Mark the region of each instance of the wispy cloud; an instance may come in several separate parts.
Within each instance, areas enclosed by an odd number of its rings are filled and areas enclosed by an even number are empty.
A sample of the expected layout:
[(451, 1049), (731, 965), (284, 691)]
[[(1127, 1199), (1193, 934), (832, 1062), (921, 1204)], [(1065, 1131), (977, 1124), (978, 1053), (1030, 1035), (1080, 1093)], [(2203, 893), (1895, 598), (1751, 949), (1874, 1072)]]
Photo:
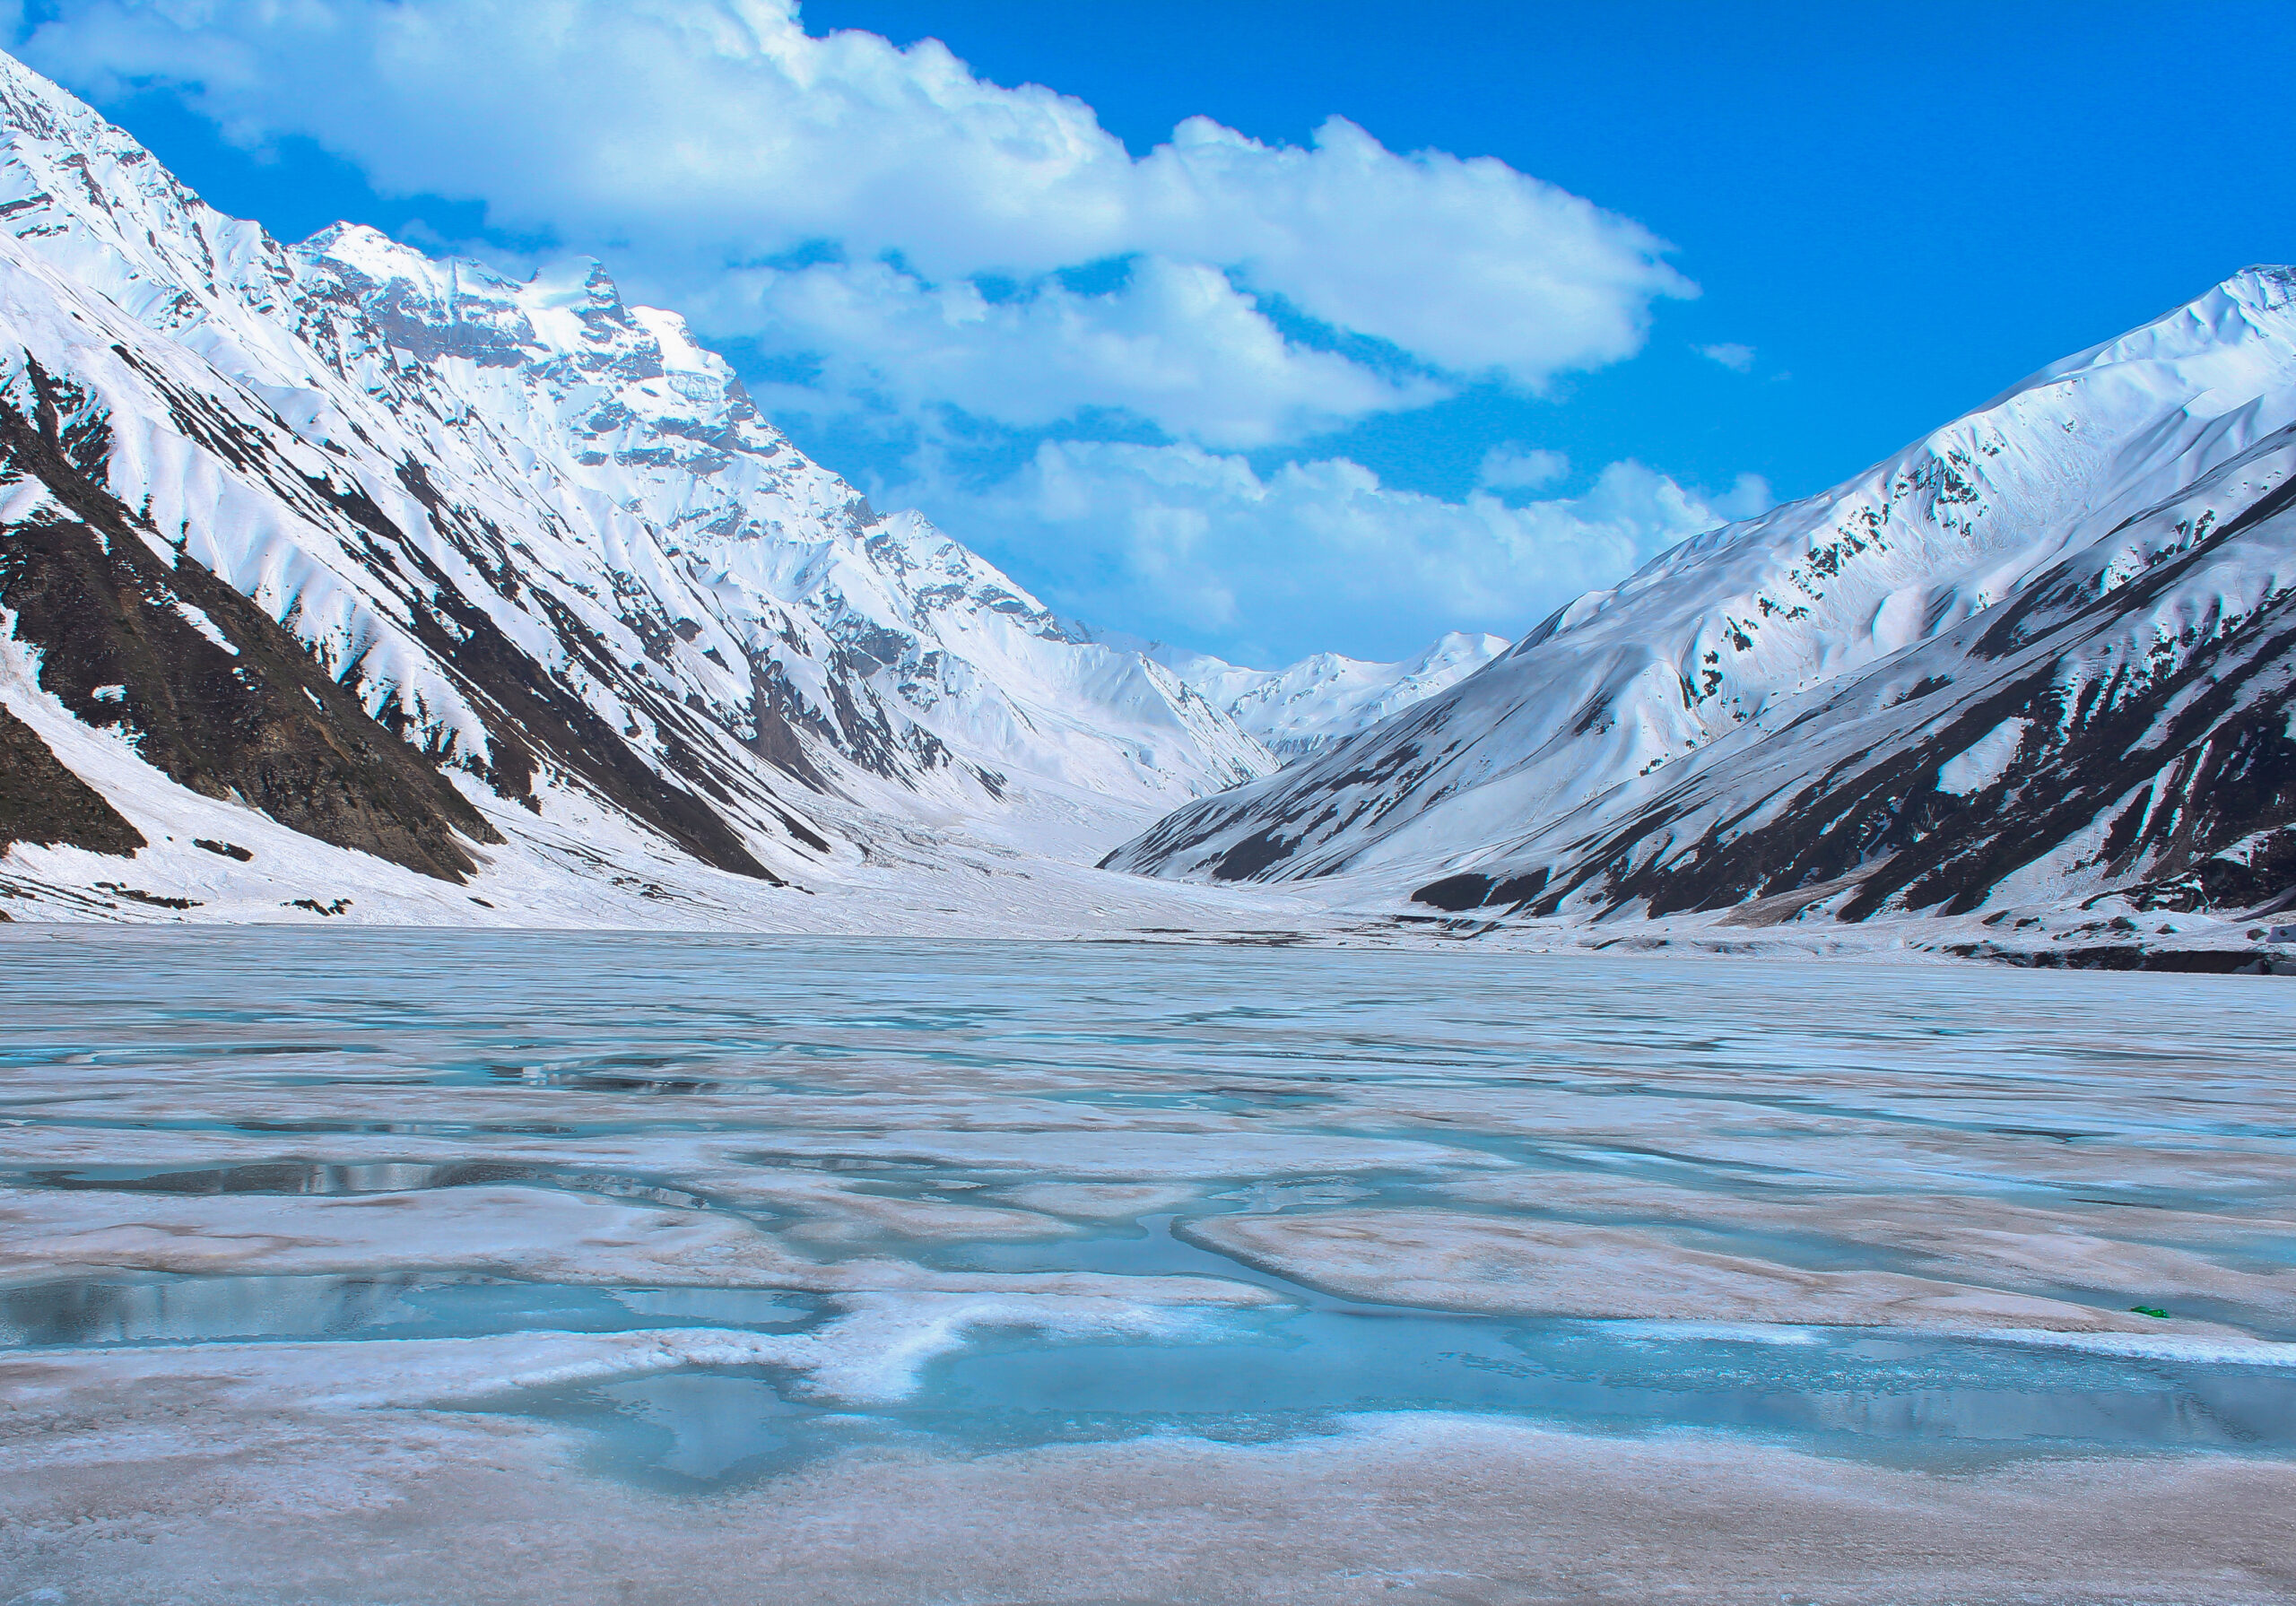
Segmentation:
[(1750, 372), (1755, 360), (1757, 352), (1749, 345), (1733, 343), (1700, 345), (1694, 348), (1697, 353), (1727, 369), (1742, 374)]
[(1524, 448), (1511, 442), (1492, 448), (1483, 459), (1477, 476), (1477, 486), (1492, 490), (1537, 489), (1568, 476), (1570, 463), (1565, 454), (1543, 448)]
[(1083, 617), (1178, 640), (1222, 639), (1240, 656), (1276, 664), (1326, 647), (1370, 656), (1395, 656), (1449, 629), (1514, 633), (1570, 596), (1614, 580), (1681, 539), (1770, 506), (1768, 486), (1748, 475), (1722, 495), (1699, 491), (1632, 461), (1609, 464), (1583, 495), (1510, 505), (1484, 491), (1457, 502), (1386, 486), (1372, 471), (1345, 457), (1293, 463), (1259, 473), (1245, 457), (1185, 446), (1152, 447), (1111, 442), (1045, 441), (1018, 474), (983, 487), (935, 471), (887, 494), (933, 509), (954, 535), (995, 554), (1063, 551), (1063, 574), (1044, 583), (1048, 601)]

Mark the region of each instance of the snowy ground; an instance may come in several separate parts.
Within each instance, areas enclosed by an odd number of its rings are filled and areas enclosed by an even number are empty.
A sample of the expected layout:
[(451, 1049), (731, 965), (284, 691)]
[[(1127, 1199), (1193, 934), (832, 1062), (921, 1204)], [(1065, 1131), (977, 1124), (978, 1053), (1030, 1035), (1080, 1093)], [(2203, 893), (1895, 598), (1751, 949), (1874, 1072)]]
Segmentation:
[(130, 858), (22, 842), (0, 854), (0, 913), (18, 922), (333, 925), (1056, 937), (1152, 930), (1253, 930), (1319, 925), (1315, 901), (1296, 892), (1180, 886), (1091, 869), (1091, 863), (1152, 818), (1154, 809), (1041, 781), (1000, 807), (970, 811), (882, 784), (884, 795), (808, 799), (807, 807), (840, 846), (814, 859), (781, 855), (782, 885), (706, 866), (561, 777), (542, 782), (533, 813), (460, 775), (457, 781), (507, 842), (472, 850), (479, 872), (458, 885), (295, 832), (246, 804), (187, 791), (143, 760), (122, 735), (85, 726), (35, 686), (22, 651), (0, 643), (0, 698), (73, 770), (96, 786), (151, 844)]
[(1149, 820), (1142, 806), (1041, 783), (994, 809), (932, 804), (915, 794), (812, 799), (811, 808), (848, 847), (812, 862), (784, 862), (788, 884), (776, 885), (704, 866), (570, 784), (542, 784), (534, 813), (470, 783), (465, 792), (508, 840), (474, 851), (480, 871), (460, 886), (300, 835), (236, 801), (211, 799), (173, 785), (115, 734), (89, 729), (34, 686), (20, 652), (0, 650), (0, 697), (75, 772), (92, 778), (151, 844), (131, 859), (20, 842), (0, 855), (0, 913), (20, 924), (238, 925), (736, 932), (884, 937), (1287, 942), (1347, 946), (1475, 946), (1524, 952), (1667, 952), (1688, 955), (1927, 961), (2117, 946), (2248, 953), (2296, 966), (2296, 950), (2262, 942), (2278, 919), (2136, 911), (2121, 898), (2004, 907), (1951, 919), (1919, 915), (1843, 925), (1788, 898), (1711, 915), (1532, 921), (1482, 910), (1454, 916), (1408, 900), (1409, 883), (1376, 876), (1208, 885), (1096, 870), (1096, 860)]
[(2023, 973), (1989, 968), (1291, 947), (354, 930), (11, 930), (0, 933), (0, 1600), (138, 1602), (2275, 1601), (2296, 1592), (2296, 1096), (2285, 1074), (2283, 994), (2272, 978)]

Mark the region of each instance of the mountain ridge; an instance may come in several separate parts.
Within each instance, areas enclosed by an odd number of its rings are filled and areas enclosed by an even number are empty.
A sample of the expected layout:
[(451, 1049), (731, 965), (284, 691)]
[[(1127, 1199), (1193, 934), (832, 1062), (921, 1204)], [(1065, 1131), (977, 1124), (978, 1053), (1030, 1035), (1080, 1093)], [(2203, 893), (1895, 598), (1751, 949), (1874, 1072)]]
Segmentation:
[(1392, 935), (1406, 925), (1696, 920), (1741, 927), (1918, 914), (1985, 920), (2100, 904), (2126, 915), (2279, 908), (2295, 895), (2296, 271), (2263, 266), (2035, 375), (1831, 490), (1696, 536), (1512, 642), (1457, 632), (1393, 664), (1322, 655), (1265, 672), (1073, 625), (913, 510), (887, 514), (794, 447), (675, 314), (629, 304), (598, 264), (565, 262), (519, 279), (340, 223), (291, 247), (206, 206), (122, 129), (0, 56), (0, 897), (42, 918), (335, 919), (1037, 933), (1321, 930)]
[[(2296, 271), (2250, 268), (2151, 323), (2054, 364), (1838, 488), (1684, 542), (1616, 586), (1574, 600), (1473, 678), (1281, 773), (1178, 810), (1105, 861), (1116, 867), (1206, 880), (1351, 880), (1369, 899), (1383, 886), (1444, 908), (1518, 908), (1531, 916), (1717, 911), (1846, 878), (1866, 886), (1883, 842), (1893, 855), (1974, 827), (1969, 819), (1891, 827), (1936, 790), (1942, 751), (1896, 778), (1874, 777), (1858, 842), (1821, 829), (1840, 752), (1821, 751), (1853, 699), (1900, 660), (1926, 664), (1894, 692), (1936, 696), (1977, 647), (2068, 585), (2135, 609), (2130, 577), (2171, 560), (2177, 520), (2208, 520), (2239, 555), (2231, 569), (2269, 589), (2280, 584), (2282, 509), (2262, 499), (2284, 469), (2276, 441), (2296, 419)], [(1867, 898), (1842, 889), (1801, 906), (1813, 915), (1980, 906), (1996, 892), (2092, 897), (2105, 890), (2092, 865), (2012, 889), (2019, 863), (1978, 882), (1911, 881)], [(2215, 619), (2277, 603), (2222, 602), (2226, 575), (2192, 570), (2139, 655), (2181, 672), (2213, 637), (2184, 613)], [(2021, 715), (2049, 736), (2022, 753), (2018, 786), (2046, 785), (2046, 751), (2062, 757), (2082, 718), (2137, 694), (2127, 674), (2102, 705), (2076, 664), (2063, 722)], [(1778, 814), (1767, 846), (1748, 842), (1744, 823), (1789, 782), (1804, 806)], [(2135, 889), (2146, 868), (2179, 874), (2168, 851), (2104, 877)], [(1733, 852), (1740, 870), (1700, 883), (1688, 867)], [(2288, 788), (2274, 777), (2257, 820), (2274, 829)], [(1822, 864), (1789, 852), (1797, 831), (1831, 844)], [(2271, 745), (2257, 775), (2283, 777), (2296, 754)], [(1944, 778), (1981, 791), (1996, 777), (1970, 772)], [(2209, 506), (2163, 513), (2210, 487)], [(1695, 811), (1676, 793), (1705, 777)], [(1737, 791), (1766, 763), (1766, 790)], [(2048, 684), (2055, 661), (2028, 668)]]
[(1235, 717), (1239, 725), (1283, 762), (1291, 763), (1375, 724), (1388, 715), (1443, 690), (1502, 655), (1512, 644), (1505, 638), (1474, 632), (1449, 631), (1416, 655), (1389, 663), (1354, 659), (1332, 652), (1317, 653), (1277, 670), (1257, 670), (1232, 664), (1212, 655), (1147, 643), (1145, 654), (1173, 669), (1186, 683)]
[[(0, 62), (0, 379), (17, 421), (0, 543), (8, 551), (13, 669), (0, 681), (24, 742), (65, 742), (77, 777), (132, 816), (158, 774), (213, 800), (295, 824), (294, 791), (175, 761), (157, 722), (195, 680), (239, 690), (343, 764), (383, 754), (360, 795), (372, 824), (396, 787), (401, 824), (336, 834), (335, 845), (429, 873), (486, 877), (503, 839), (527, 856), (534, 830), (613, 814), (636, 829), (630, 850), (814, 893), (944, 840), (966, 863), (1008, 838), (1083, 858), (1161, 807), (1273, 767), (1265, 750), (1159, 663), (1083, 638), (1002, 573), (911, 512), (883, 516), (759, 416), (730, 369), (669, 313), (629, 306), (595, 263), (511, 280), (474, 263), (434, 261), (369, 229), (338, 224), (294, 247), (207, 207), (127, 134), (10, 58)], [(181, 648), (129, 675), (91, 632), (100, 591), (133, 592)], [(85, 619), (26, 611), (40, 587), (76, 563)], [(74, 898), (91, 883), (88, 869), (16, 879), (20, 896)], [(553, 875), (645, 881), (552, 847)], [(18, 800), (3, 829), (37, 843), (36, 800)], [(58, 716), (118, 738), (109, 747), (59, 734)], [(210, 699), (207, 718), (220, 731), (245, 720)], [(74, 519), (90, 534), (66, 553), (57, 531)], [(291, 641), (309, 668), (271, 662)]]

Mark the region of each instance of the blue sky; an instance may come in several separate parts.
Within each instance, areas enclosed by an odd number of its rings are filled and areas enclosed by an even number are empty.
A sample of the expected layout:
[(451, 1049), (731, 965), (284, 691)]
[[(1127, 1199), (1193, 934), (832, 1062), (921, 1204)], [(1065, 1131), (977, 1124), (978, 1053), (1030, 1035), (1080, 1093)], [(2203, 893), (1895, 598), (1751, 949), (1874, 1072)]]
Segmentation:
[(917, 504), (1061, 608), (1095, 623), (1267, 664), (1319, 649), (1396, 656), (1454, 627), (1511, 633), (1702, 525), (1831, 484), (2042, 365), (2156, 314), (2249, 262), (2296, 256), (2296, 166), (2281, 160), (2296, 6), (2279, 4), (1570, 4), (813, 0), (799, 13), (773, 0), (51, 0), (16, 26), (19, 51), (126, 125), (213, 203), (295, 239), (342, 216), (515, 266), (566, 250), (603, 256), (632, 296), (684, 310), (803, 446), (889, 504)]

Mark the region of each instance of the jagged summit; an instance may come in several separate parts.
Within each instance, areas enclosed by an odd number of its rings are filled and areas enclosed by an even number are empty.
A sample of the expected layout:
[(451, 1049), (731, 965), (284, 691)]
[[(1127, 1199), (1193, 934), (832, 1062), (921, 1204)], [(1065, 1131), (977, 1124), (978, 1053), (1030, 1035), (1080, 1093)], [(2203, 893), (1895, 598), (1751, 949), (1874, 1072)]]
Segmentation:
[(1152, 647), (1150, 655), (1174, 669), (1188, 685), (1232, 715), (1243, 728), (1286, 762), (1297, 760), (1456, 683), (1509, 649), (1505, 638), (1466, 632), (1448, 632), (1418, 655), (1389, 664), (1353, 659), (1334, 653), (1318, 653), (1280, 670), (1257, 670), (1234, 665), (1210, 655)]
[[(14, 715), (105, 796), (174, 785), (299, 826), (248, 769), (187, 757), (160, 734), (239, 716), (184, 681), (278, 661), (265, 696), (279, 720), (319, 719), (312, 741), (391, 757), (392, 783), (352, 776), (330, 841), (422, 870), (467, 875), (478, 860), (443, 844), (553, 832), (565, 874), (597, 873), (570, 845), (603, 830), (645, 852), (800, 887), (900, 856), (888, 843), (962, 829), (1072, 843), (1273, 767), (1265, 749), (1159, 663), (1080, 638), (1007, 577), (914, 513), (883, 514), (762, 418), (730, 369), (673, 314), (627, 303), (602, 267), (582, 263), (517, 281), (475, 263), (434, 259), (367, 228), (338, 224), (292, 247), (204, 204), (127, 135), (18, 63), (0, 57), (0, 362), (13, 443), (1, 552), (16, 646), (4, 693)], [(130, 590), (190, 630), (199, 647), (122, 668), (121, 645), (55, 599), (69, 569), (82, 593)], [(79, 535), (32, 537), (68, 521)]]

